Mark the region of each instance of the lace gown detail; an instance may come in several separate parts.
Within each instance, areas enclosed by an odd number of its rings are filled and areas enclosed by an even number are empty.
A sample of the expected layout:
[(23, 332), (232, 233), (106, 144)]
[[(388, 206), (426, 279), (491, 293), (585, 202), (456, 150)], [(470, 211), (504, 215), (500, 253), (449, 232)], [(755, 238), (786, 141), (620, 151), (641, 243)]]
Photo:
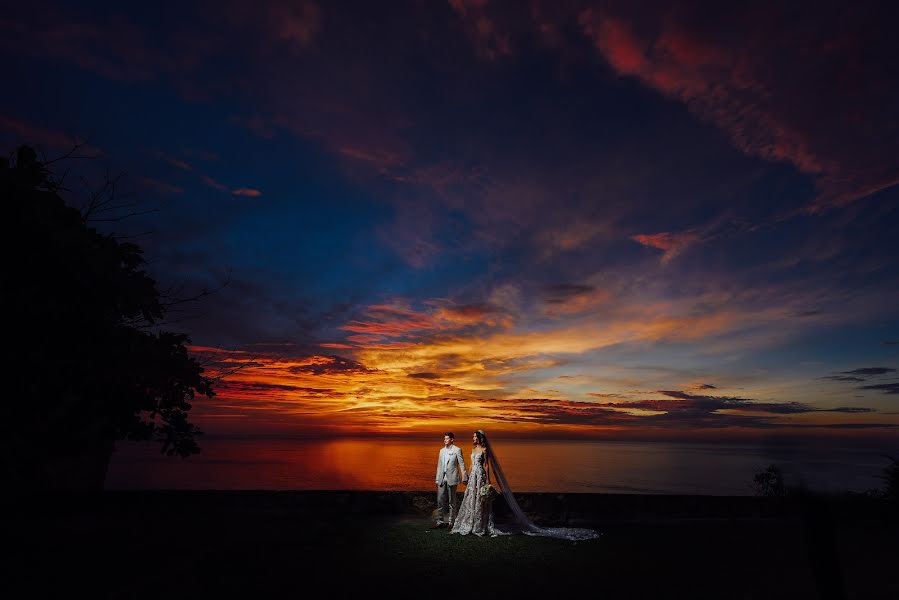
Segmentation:
[(499, 532), (495, 529), (492, 505), (492, 500), (481, 502), (480, 491), (488, 482), (484, 452), (472, 452), (471, 459), (471, 470), (465, 492), (456, 518), (451, 533), (483, 535), (497, 536)]
[(516, 523), (510, 527), (505, 523), (502, 528), (495, 527), (494, 522), (492, 500), (481, 503), (480, 492), (488, 484), (486, 452), (471, 452), (471, 472), (461, 505), (450, 533), (499, 536), (521, 533), (533, 536), (542, 536), (569, 540), (573, 542), (599, 539), (603, 533), (592, 529), (567, 527), (543, 527), (533, 524), (518, 503), (505, 476), (494, 446), (488, 440), (483, 430), (478, 430), (478, 434), (484, 441), (484, 446), (490, 450), (489, 466), (496, 483), (515, 519)]

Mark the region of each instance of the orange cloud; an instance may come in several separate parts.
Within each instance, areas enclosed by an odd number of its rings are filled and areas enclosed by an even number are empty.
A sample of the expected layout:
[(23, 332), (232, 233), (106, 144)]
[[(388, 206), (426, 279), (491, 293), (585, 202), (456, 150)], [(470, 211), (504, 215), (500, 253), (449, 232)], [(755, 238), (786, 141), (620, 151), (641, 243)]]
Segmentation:
[[(417, 331), (433, 329), (437, 327), (437, 323), (431, 315), (414, 311), (407, 307), (396, 305), (374, 305), (367, 307), (364, 319), (352, 321), (340, 328), (346, 331), (369, 334), (377, 336), (400, 336)], [(377, 337), (372, 340), (381, 339)]]
[(362, 345), (355, 354), (362, 363), (387, 372), (426, 372), (439, 374), (439, 381), (465, 390), (500, 391), (505, 387), (504, 378), (514, 373), (549, 368), (557, 363), (552, 357), (558, 355), (576, 355), (621, 343), (654, 342), (670, 339), (698, 339), (725, 331), (741, 321), (741, 316), (734, 312), (724, 312), (695, 316), (666, 314), (672, 307), (661, 304), (639, 307), (619, 307), (606, 319), (591, 319), (589, 315), (540, 331), (497, 330), (492, 332), (423, 332), (414, 343)]
[[(217, 358), (219, 366), (243, 366), (219, 382), (215, 399), (194, 403), (195, 419), (209, 431), (291, 431), (340, 435), (412, 433), (421, 434), (453, 428), (462, 430), (480, 426), (517, 435), (607, 436), (652, 434), (663, 437), (672, 431), (700, 433), (705, 430), (745, 431), (755, 429), (818, 427), (835, 429), (848, 428), (896, 427), (896, 423), (872, 421), (870, 415), (845, 413), (839, 408), (822, 417), (819, 410), (794, 402), (761, 402), (740, 398), (695, 395), (687, 392), (661, 391), (662, 399), (639, 400), (627, 404), (566, 399), (562, 397), (506, 397), (439, 382), (441, 374), (424, 372), (409, 374), (397, 369), (376, 369), (341, 357), (317, 355), (285, 358), (271, 353), (256, 354), (250, 362), (237, 351), (196, 346), (197, 353)], [(590, 394), (606, 400), (614, 394)]]
[(339, 328), (343, 330), (353, 332), (358, 335), (347, 336), (347, 340), (361, 344), (381, 344), (384, 337), (400, 337), (412, 335), (424, 335), (429, 332), (448, 331), (468, 327), (493, 328), (510, 326), (513, 321), (511, 314), (497, 306), (489, 303), (456, 305), (442, 301), (428, 301), (434, 308), (420, 311), (403, 304), (392, 304), (372, 305), (365, 308), (363, 318), (353, 320)]
[(501, 327), (505, 328), (511, 326), (514, 320), (512, 315), (498, 306), (488, 303), (478, 304), (450, 305), (441, 307), (434, 313), (436, 318), (444, 328), (448, 327), (483, 326), (491, 328)]

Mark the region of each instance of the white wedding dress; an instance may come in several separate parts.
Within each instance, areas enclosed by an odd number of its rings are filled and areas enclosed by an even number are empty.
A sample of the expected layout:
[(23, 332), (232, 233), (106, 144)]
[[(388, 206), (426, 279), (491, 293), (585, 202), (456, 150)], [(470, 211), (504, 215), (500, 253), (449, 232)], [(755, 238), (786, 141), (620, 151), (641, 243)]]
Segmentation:
[[(559, 538), (574, 541), (598, 539), (602, 534), (592, 529), (561, 527), (540, 527), (532, 523), (519, 506), (505, 477), (494, 447), (487, 439), (483, 431), (479, 430), (484, 438), (487, 450), (472, 453), (471, 462), (472, 466), (468, 484), (457, 516), (451, 531), (453, 533), (497, 536), (520, 532), (529, 535)], [(492, 505), (492, 500), (481, 502), (480, 490), (489, 483), (488, 470), (491, 466), (498, 486), (510, 508), (520, 529), (507, 531), (497, 528), (494, 523)]]
[(471, 470), (465, 492), (451, 532), (464, 535), (471, 534), (482, 536), (486, 534), (495, 537), (499, 533), (495, 530), (492, 507), (492, 499), (482, 499), (481, 492), (488, 483), (486, 468), (485, 452), (473, 451), (471, 457)]

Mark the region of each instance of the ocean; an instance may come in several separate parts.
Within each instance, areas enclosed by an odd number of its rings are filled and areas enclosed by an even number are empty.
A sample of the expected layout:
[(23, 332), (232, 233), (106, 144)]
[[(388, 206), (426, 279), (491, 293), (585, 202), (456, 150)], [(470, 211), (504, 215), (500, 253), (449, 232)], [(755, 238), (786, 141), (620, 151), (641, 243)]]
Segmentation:
[[(773, 463), (781, 468), (789, 485), (803, 481), (811, 489), (821, 491), (861, 491), (884, 486), (878, 477), (888, 462), (882, 450), (815, 446), (761, 446), (744, 444), (600, 441), (493, 440), (494, 446), (513, 491), (525, 492), (659, 494), (746, 495), (754, 494), (753, 474)], [(157, 444), (121, 443), (113, 457), (106, 481), (106, 489), (183, 489), (348, 490), (432, 490), (441, 440), (355, 439), (220, 439), (200, 437), (201, 453), (185, 459), (161, 455)], [(460, 441), (468, 467), (470, 445)]]

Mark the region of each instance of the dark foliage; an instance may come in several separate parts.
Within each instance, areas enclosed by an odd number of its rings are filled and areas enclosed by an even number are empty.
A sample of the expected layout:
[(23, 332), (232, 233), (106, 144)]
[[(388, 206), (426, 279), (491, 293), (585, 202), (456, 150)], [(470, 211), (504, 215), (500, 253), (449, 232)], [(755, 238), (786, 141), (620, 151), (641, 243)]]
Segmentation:
[(765, 470), (757, 472), (754, 476), (754, 481), (757, 495), (769, 497), (781, 497), (787, 495), (787, 489), (784, 482), (783, 475), (779, 468), (773, 464), (768, 466)]
[(894, 502), (899, 503), (899, 460), (891, 456), (886, 456), (890, 462), (883, 470), (883, 475), (879, 477), (884, 480), (885, 484), (883, 492), (884, 496)]
[(188, 336), (158, 329), (166, 310), (154, 281), (143, 269), (145, 263), (140, 246), (98, 233), (78, 210), (65, 204), (52, 174), (32, 149), (22, 146), (8, 164), (0, 164), (0, 195), (8, 216), (3, 245), (3, 283), (0, 299), (8, 324), (5, 337), (8, 348), (6, 410), (2, 423), (3, 475), (6, 482), (28, 490), (46, 487), (101, 488), (116, 439), (157, 440), (165, 454), (186, 456), (199, 451), (195, 438), (200, 432), (187, 416), (196, 395), (213, 396), (212, 381), (203, 375), (203, 367), (187, 353)]

